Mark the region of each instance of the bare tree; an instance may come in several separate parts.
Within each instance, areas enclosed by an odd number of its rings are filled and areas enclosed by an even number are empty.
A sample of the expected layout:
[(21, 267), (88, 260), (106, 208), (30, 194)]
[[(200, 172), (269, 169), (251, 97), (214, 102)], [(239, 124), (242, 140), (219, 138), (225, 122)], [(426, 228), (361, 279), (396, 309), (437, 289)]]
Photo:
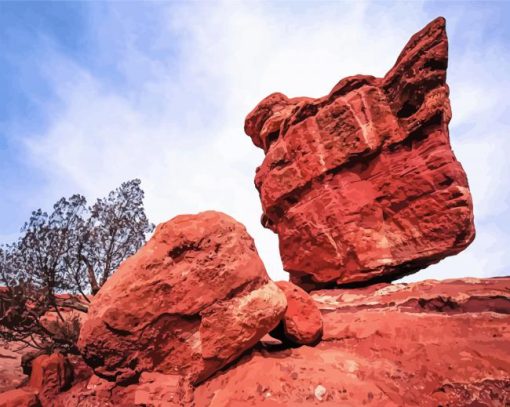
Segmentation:
[(63, 315), (63, 309), (57, 305), (58, 296), (52, 293), (53, 289), (48, 289), (45, 283), (39, 285), (37, 281), (38, 277), (33, 278), (25, 273), (24, 266), (20, 253), (20, 245), (15, 244), (1, 248), (0, 257), (0, 276), (4, 285), (0, 293), (0, 339), (10, 342), (16, 342), (40, 350), (52, 351), (55, 347), (67, 351), (76, 352), (75, 344), (79, 333), (79, 327), (76, 315)]
[(98, 200), (90, 209), (90, 217), (86, 225), (84, 243), (81, 257), (87, 266), (90, 286), (92, 293), (96, 293), (122, 261), (137, 251), (145, 241), (147, 233), (153, 231), (153, 225), (148, 222), (143, 206), (144, 194), (140, 187), (140, 180), (136, 179), (124, 183), (106, 197)]
[(104, 198), (99, 200), (91, 207), (87, 207), (86, 200), (82, 195), (73, 195), (68, 199), (62, 198), (54, 205), (53, 212), (49, 214), (40, 210), (34, 211), (22, 230), (22, 235), (17, 243), (0, 248), (0, 279), (4, 286), (0, 292), (0, 339), (20, 342), (38, 349), (51, 350), (55, 347), (76, 353), (76, 343), (79, 334), (80, 314), (87, 312), (91, 294), (95, 294), (124, 259), (135, 253), (145, 241), (146, 234), (151, 232), (154, 226), (148, 222), (143, 206), (144, 194), (137, 179), (123, 184)]

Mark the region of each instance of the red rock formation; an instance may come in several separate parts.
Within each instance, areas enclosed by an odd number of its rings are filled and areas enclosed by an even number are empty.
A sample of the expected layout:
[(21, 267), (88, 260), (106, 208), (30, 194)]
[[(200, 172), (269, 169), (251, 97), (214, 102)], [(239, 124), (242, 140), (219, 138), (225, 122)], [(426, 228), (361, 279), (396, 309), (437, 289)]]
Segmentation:
[(36, 391), (32, 389), (28, 388), (23, 388), (21, 389), (15, 389), (4, 392), (0, 394), (0, 407), (41, 407)]
[[(141, 374), (140, 385), (136, 386), (134, 393), (134, 404), (150, 407), (180, 407), (184, 405), (189, 405), (192, 401), (192, 390), (185, 382), (181, 376), (175, 375), (167, 375), (145, 372)], [(188, 395), (186, 389), (191, 392)]]
[(271, 332), (272, 336), (279, 339), (283, 342), (288, 342), (299, 345), (311, 345), (316, 343), (322, 337), (323, 329), (322, 316), (317, 306), (309, 294), (291, 282), (281, 281), (276, 283), (286, 296), (288, 305), (283, 318), (281, 322), (275, 330)]
[(27, 352), (23, 343), (19, 342), (12, 342), (5, 344), (0, 344), (0, 392), (2, 392), (13, 389), (20, 385), (25, 378), (21, 365), (22, 361), (22, 358)]
[(236, 407), (264, 405), (281, 407), (298, 405), (349, 406), (503, 406), (510, 400), (510, 328), (510, 278), (480, 280), (476, 279), (427, 281), (411, 284), (381, 284), (363, 289), (343, 289), (315, 291), (310, 294), (322, 311), (324, 322), (324, 338), (317, 346), (282, 350), (260, 349), (246, 356), (229, 369), (214, 376), (195, 390), (194, 400), (197, 407)]
[[(147, 406), (166, 399), (166, 406), (181, 405), (200, 407), (236, 407), (265, 405), (272, 406), (313, 405), (336, 406), (400, 406), (404, 405), (437, 406), (504, 406), (510, 398), (510, 328), (510, 278), (427, 281), (411, 284), (379, 284), (364, 288), (313, 291), (310, 295), (322, 313), (324, 332), (322, 341), (314, 347), (305, 346), (283, 350), (281, 345), (261, 344), (225, 370), (219, 372), (192, 390), (183, 378), (156, 373), (143, 372), (138, 383), (124, 386), (94, 376), (57, 395), (48, 405), (54, 407)], [(35, 406), (39, 404), (5, 404), (21, 396), (37, 401), (34, 390), (28, 388), (0, 394), (0, 406)]]
[(117, 386), (116, 383), (102, 379), (94, 375), (89, 379), (81, 382), (73, 386), (69, 391), (59, 394), (53, 402), (51, 407), (107, 407), (122, 406), (129, 407), (134, 406), (134, 393), (138, 384), (127, 386)]
[[(93, 300), (78, 343), (86, 362), (94, 368), (95, 375), (77, 357), (65, 358), (59, 353), (33, 359), (29, 386), (0, 394), (0, 407), (192, 406), (216, 407), (320, 405), (327, 406), (504, 406), (510, 401), (510, 278), (427, 281), (411, 284), (377, 284), (362, 288), (320, 290), (307, 293), (290, 282), (272, 283), (244, 226), (218, 211), (179, 216), (159, 226), (151, 240), (119, 268)], [(450, 149), (447, 126), (450, 116), (446, 78), (447, 44), (443, 19), (437, 19), (411, 39), (386, 77), (355, 76), (340, 81), (328, 96), (318, 99), (300, 98), (290, 99), (278, 93), (267, 97), (246, 119), (246, 131), (256, 145), (264, 149), (266, 158), (256, 177), (264, 209), (263, 223), (278, 233), (283, 261), (293, 280), (308, 288), (393, 279), (463, 250), (474, 237), (471, 200), (465, 175)], [(285, 349), (289, 340), (298, 345), (316, 345)], [(283, 342), (268, 337), (269, 332), (279, 337)]]
[(67, 355), (67, 359), (71, 367), (73, 373), (72, 376), (73, 380), (73, 384), (83, 381), (88, 380), (93, 374), (92, 370), (83, 360), (80, 355)]
[(253, 346), (279, 323), (286, 308), (285, 297), (275, 284), (269, 280), (263, 264), (258, 255), (252, 239), (241, 224), (225, 214), (210, 211), (195, 215), (181, 215), (159, 226), (150, 241), (132, 257), (125, 261), (101, 289), (92, 302), (87, 319), (80, 334), (79, 346), (85, 359), (94, 369), (97, 375), (120, 383), (131, 380), (144, 371), (153, 371), (166, 374), (183, 374), (195, 383), (203, 380)]
[(71, 385), (73, 378), (73, 373), (72, 366), (65, 356), (59, 353), (55, 353), (50, 355), (43, 355), (39, 356), (32, 361), (32, 366), (30, 378), (28, 386), (37, 391), (41, 402), (43, 406), (52, 405), (52, 400), (61, 392), (68, 389)]
[(82, 382), (75, 386), (68, 392), (60, 394), (53, 402), (52, 407), (111, 407), (116, 406), (171, 407), (193, 406), (193, 396), (192, 389), (182, 376), (174, 375), (167, 375), (151, 372), (142, 372), (138, 383), (125, 386), (119, 386), (115, 383), (93, 376), (87, 381)]
[(448, 126), (451, 116), (446, 75), (448, 47), (444, 19), (438, 18), (412, 37), (398, 58), (395, 65), (384, 78), (359, 75), (342, 79), (327, 96), (318, 99), (302, 98), (289, 99), (280, 93), (273, 94), (262, 101), (246, 118), (245, 130), (256, 145), (264, 149), (266, 156), (255, 177), (263, 208), (263, 225), (278, 233), (283, 266), (291, 275), (291, 280), (307, 288), (319, 287), (324, 284), (346, 284), (379, 279), (388, 281), (420, 269), (463, 250), (474, 238), (472, 203), (465, 173), (450, 148)]

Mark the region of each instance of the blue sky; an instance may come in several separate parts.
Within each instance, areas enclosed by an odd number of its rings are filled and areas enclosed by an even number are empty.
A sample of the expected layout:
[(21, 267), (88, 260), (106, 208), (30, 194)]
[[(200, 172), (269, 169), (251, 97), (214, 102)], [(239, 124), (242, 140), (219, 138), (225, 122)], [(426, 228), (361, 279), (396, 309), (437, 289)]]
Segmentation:
[(383, 75), (392, 65), (408, 38), (434, 17), (446, 16), (450, 48), (449, 82), (451, 90), (453, 117), (450, 127), (453, 149), (467, 172), (474, 199), (477, 237), (471, 248), (407, 279), (508, 275), (510, 238), (510, 167), (507, 155), (510, 150), (510, 79), (510, 7), (507, 2), (197, 2), (0, 2), (0, 86), (4, 101), (0, 107), (0, 241), (13, 240), (33, 208), (49, 209), (59, 197), (78, 192), (93, 200), (129, 178), (141, 177), (146, 193), (146, 208), (153, 222), (161, 222), (181, 213), (193, 213), (207, 209), (223, 210), (246, 224), (272, 277), (284, 278), (278, 254), (276, 236), (259, 226), (260, 204), (253, 182), (254, 171), (264, 156), (243, 133), (244, 116), (266, 95), (277, 90), (292, 96), (323, 96), (344, 76), (360, 73)]

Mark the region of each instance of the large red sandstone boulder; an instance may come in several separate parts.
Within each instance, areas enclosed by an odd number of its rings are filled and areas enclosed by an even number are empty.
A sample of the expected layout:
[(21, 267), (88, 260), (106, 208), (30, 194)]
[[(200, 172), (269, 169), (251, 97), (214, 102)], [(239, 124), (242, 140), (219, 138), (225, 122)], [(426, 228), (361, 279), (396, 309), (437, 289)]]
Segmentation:
[(286, 308), (286, 297), (269, 278), (252, 239), (241, 224), (225, 214), (210, 211), (194, 215), (182, 215), (158, 226), (154, 235), (138, 253), (126, 260), (101, 289), (91, 304), (88, 318), (81, 331), (79, 344), (83, 357), (99, 376), (122, 383), (135, 378), (144, 371), (153, 371), (166, 374), (183, 374), (195, 383), (203, 380), (250, 348), (279, 323)]
[(32, 366), (30, 378), (28, 386), (38, 391), (39, 398), (43, 406), (51, 406), (54, 399), (59, 393), (67, 389), (71, 386), (73, 379), (73, 371), (72, 366), (65, 356), (59, 353), (54, 353), (50, 355), (43, 355), (39, 356), (32, 361)]
[(475, 236), (471, 198), (465, 173), (451, 150), (448, 128), (451, 115), (446, 78), (448, 46), (444, 18), (438, 18), (412, 37), (398, 58), (395, 65), (384, 78), (360, 75), (342, 79), (327, 96), (318, 99), (304, 98), (289, 99), (283, 94), (272, 94), (261, 102), (246, 118), (245, 131), (256, 145), (264, 149), (266, 156), (255, 177), (263, 208), (262, 224), (278, 234), (283, 265), (291, 275), (291, 280), (309, 288), (327, 285), (355, 283), (378, 279), (389, 281), (418, 270), (466, 248)]
[(302, 347), (277, 351), (255, 350), (227, 370), (217, 374), (196, 388), (194, 398), (196, 407), (283, 406), (425, 406), (506, 406), (510, 397), (510, 328), (510, 278), (470, 279), (422, 282), (411, 284), (379, 284), (368, 288), (324, 290), (311, 293), (324, 318), (324, 340), (314, 347)]
[(271, 332), (271, 335), (279, 339), (283, 342), (288, 342), (299, 345), (315, 345), (322, 336), (323, 328), (322, 316), (317, 306), (309, 294), (291, 282), (281, 281), (276, 283), (286, 296), (288, 305), (283, 318), (281, 322), (276, 329)]

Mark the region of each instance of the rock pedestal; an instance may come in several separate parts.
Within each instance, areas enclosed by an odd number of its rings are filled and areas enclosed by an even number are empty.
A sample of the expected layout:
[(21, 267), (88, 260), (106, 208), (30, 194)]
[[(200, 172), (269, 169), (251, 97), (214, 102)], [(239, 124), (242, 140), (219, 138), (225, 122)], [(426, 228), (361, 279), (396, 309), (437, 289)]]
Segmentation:
[(214, 376), (194, 390), (196, 407), (279, 406), (422, 406), (426, 407), (449, 406), (505, 406), (510, 398), (510, 360), (507, 353), (510, 345), (510, 278), (468, 279), (437, 281), (432, 280), (410, 284), (379, 284), (366, 288), (311, 291), (311, 297), (321, 311), (324, 323), (323, 339), (316, 347), (303, 346), (296, 348), (272, 351), (258, 350), (247, 355), (229, 369)]

